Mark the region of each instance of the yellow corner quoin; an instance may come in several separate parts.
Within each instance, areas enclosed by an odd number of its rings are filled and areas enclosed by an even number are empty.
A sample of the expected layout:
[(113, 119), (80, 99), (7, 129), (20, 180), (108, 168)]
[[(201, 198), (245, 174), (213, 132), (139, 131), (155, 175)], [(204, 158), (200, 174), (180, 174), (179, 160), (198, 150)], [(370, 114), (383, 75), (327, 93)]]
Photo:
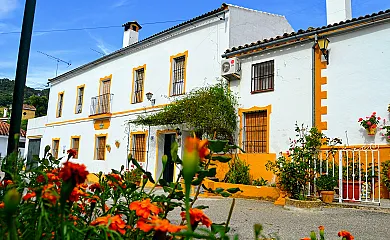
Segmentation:
[(267, 111), (267, 153), (269, 153), (269, 152), (270, 143), (269, 145), (270, 140), (270, 115), (272, 112), (272, 105), (267, 105), (269, 106), (261, 107), (255, 106), (251, 108), (247, 109), (238, 108), (238, 112), (240, 120), (239, 146), (243, 148), (242, 144), (243, 134), (243, 114), (252, 112), (261, 111)]
[(105, 130), (109, 128), (110, 126), (110, 119), (103, 119), (101, 120), (95, 120), (94, 123), (94, 129), (97, 130)]
[[(169, 104), (161, 104), (159, 105), (141, 108), (134, 109), (118, 112), (112, 113), (108, 115), (107, 116), (107, 117), (124, 115), (129, 113), (145, 111), (146, 110), (156, 109), (161, 108), (168, 105)], [(44, 126), (52, 126), (65, 124), (69, 123), (73, 123), (85, 121), (89, 121), (94, 119), (94, 116), (89, 116), (91, 117), (74, 119), (68, 120), (49, 123), (48, 123)], [(98, 118), (104, 118), (104, 116), (100, 115), (99, 115), (95, 117)]]
[[(130, 103), (134, 104), (135, 103), (139, 103), (143, 102), (143, 98), (145, 93), (144, 92), (144, 85), (146, 77), (146, 64), (143, 65), (138, 67), (133, 68), (132, 71), (132, 89)], [(141, 101), (139, 102), (134, 102), (133, 100), (135, 88), (135, 81), (136, 71), (141, 70), (139, 69), (144, 69), (144, 74), (142, 82), (142, 92)]]
[(107, 149), (106, 151), (106, 146), (104, 146), (104, 159), (97, 159), (96, 152), (96, 148), (97, 138), (100, 137), (106, 137), (106, 140), (105, 145), (107, 145), (108, 139), (108, 133), (104, 133), (106, 134), (95, 134), (94, 143), (94, 150), (93, 148), (94, 154), (94, 160), (101, 160), (106, 161), (106, 155)]
[[(60, 92), (58, 94), (56, 109), (56, 111), (55, 115), (56, 113), (56, 118), (62, 117), (62, 113), (64, 101), (64, 91)], [(59, 100), (61, 95), (62, 95), (61, 111), (61, 116), (59, 116), (58, 111)]]
[(322, 104), (322, 100), (327, 99), (327, 91), (322, 91), (322, 86), (326, 85), (327, 83), (327, 78), (322, 76), (322, 71), (323, 69), (327, 69), (327, 65), (326, 62), (322, 61), (322, 53), (317, 44), (315, 51), (315, 106), (315, 124), (318, 130), (320, 131), (327, 130), (327, 123), (326, 121), (322, 121), (322, 117), (323, 115), (327, 115), (327, 110), (328, 112), (327, 106), (323, 106)]
[(185, 94), (186, 88), (186, 80), (187, 72), (188, 54), (188, 50), (185, 50), (187, 51), (174, 55), (170, 56), (170, 76), (169, 89), (168, 96), (172, 96), (172, 87), (173, 69), (173, 62), (175, 58), (178, 58), (183, 56), (185, 57), (184, 68), (184, 87), (183, 94)]
[(76, 94), (75, 109), (75, 114), (79, 114), (80, 113), (77, 113), (78, 96), (78, 93), (80, 88), (84, 88), (84, 91), (83, 96), (81, 100), (81, 107), (82, 105), (81, 112), (80, 112), (81, 114), (84, 106), (83, 107), (83, 102), (85, 101), (83, 101), (85, 93), (85, 84), (77, 86), (76, 90)]

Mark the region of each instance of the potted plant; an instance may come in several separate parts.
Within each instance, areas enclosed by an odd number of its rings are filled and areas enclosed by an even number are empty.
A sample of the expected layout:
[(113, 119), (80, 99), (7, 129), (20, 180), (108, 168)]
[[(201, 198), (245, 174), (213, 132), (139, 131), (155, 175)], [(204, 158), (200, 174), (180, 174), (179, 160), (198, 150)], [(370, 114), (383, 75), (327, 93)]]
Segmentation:
[(377, 128), (377, 123), (378, 125), (379, 121), (381, 118), (376, 116), (376, 112), (373, 112), (371, 116), (367, 116), (366, 119), (361, 118), (360, 117), (358, 121), (363, 128), (365, 128), (369, 136), (371, 136), (375, 135)]
[(337, 180), (335, 177), (328, 175), (321, 175), (316, 181), (317, 191), (318, 189), (321, 193), (322, 199), (323, 202), (328, 203), (332, 203), (334, 198), (334, 189), (337, 185)]
[(120, 147), (120, 143), (119, 140), (115, 140), (115, 145), (118, 149)]
[(106, 148), (108, 152), (111, 152), (111, 146), (108, 144), (106, 144)]
[(133, 169), (130, 171), (125, 172), (125, 179), (128, 181), (132, 182), (138, 186), (140, 185), (141, 179), (141, 178), (143, 174), (142, 170), (138, 168), (134, 169)]
[(388, 143), (390, 143), (390, 126), (384, 126), (383, 125), (382, 130), (385, 130), (385, 133), (382, 133), (382, 137), (385, 138)]

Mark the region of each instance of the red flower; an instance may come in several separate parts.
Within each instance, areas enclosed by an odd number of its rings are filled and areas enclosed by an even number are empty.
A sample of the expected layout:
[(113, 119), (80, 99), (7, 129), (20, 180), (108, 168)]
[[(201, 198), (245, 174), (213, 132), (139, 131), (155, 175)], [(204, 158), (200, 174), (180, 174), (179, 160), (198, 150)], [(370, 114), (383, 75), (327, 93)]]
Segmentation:
[(24, 201), (26, 201), (30, 199), (31, 199), (31, 198), (36, 196), (36, 193), (34, 192), (30, 192), (32, 193), (27, 193), (23, 198)]
[(339, 237), (343, 237), (343, 240), (345, 239), (346, 240), (354, 240), (354, 237), (347, 231), (340, 231), (338, 234)]
[(38, 183), (42, 183), (45, 182), (45, 179), (43, 175), (39, 175), (36, 180)]
[(77, 151), (73, 149), (69, 149), (70, 150), (67, 150), (68, 158), (69, 160), (72, 156), (73, 158), (77, 155)]
[(325, 227), (324, 229), (324, 226), (320, 226), (318, 227), (320, 231), (324, 231)]
[(370, 127), (373, 128), (377, 128), (377, 126), (378, 125), (374, 124)]
[(86, 167), (84, 164), (80, 164), (69, 162), (67, 162), (63, 164), (65, 165), (61, 168), (59, 175), (59, 177), (63, 179), (63, 181), (67, 181), (71, 179), (77, 184), (81, 184), (85, 182), (86, 178), (89, 173), (86, 169)]
[[(190, 215), (191, 226), (200, 222), (204, 225), (208, 227), (210, 227), (212, 223), (212, 221), (204, 214), (202, 210), (194, 208), (189, 209)], [(184, 221), (186, 217), (186, 213), (185, 212), (181, 212), (181, 216)]]
[(363, 121), (363, 118), (359, 118), (359, 122)]
[(381, 117), (376, 118), (379, 120), (381, 120)]
[(374, 112), (373, 111), (372, 115), (376, 115), (378, 113)]
[(121, 215), (116, 215), (112, 217), (110, 216), (112, 215), (106, 215), (108, 216), (99, 217), (94, 221), (90, 224), (93, 226), (100, 225), (107, 225), (110, 221), (109, 229), (121, 233), (122, 235), (126, 233), (126, 231), (125, 229), (127, 228), (126, 224), (120, 216)]
[(307, 237), (303, 238), (300, 239), (302, 240), (311, 240), (311, 238)]
[(134, 210), (136, 211), (136, 215), (141, 217), (144, 218), (148, 218), (151, 214), (155, 214), (156, 215), (161, 212), (160, 208), (159, 208), (150, 201), (150, 199), (145, 199), (147, 200), (139, 201), (135, 201), (130, 204), (129, 208), (130, 210)]
[(373, 124), (369, 121), (367, 121), (367, 125), (370, 126)]
[(89, 185), (89, 189), (93, 192), (96, 190), (102, 190), (102, 188), (100, 184), (99, 183), (96, 183), (92, 184), (90, 187)]
[(4, 202), (1, 202), (0, 205), (0, 209), (3, 209), (5, 206)]

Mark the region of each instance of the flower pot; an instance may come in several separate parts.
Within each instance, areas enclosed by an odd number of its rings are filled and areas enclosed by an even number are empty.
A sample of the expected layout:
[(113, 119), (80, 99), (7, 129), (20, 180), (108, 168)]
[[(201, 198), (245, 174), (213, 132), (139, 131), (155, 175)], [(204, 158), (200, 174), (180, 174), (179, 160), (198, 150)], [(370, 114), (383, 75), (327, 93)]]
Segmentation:
[(115, 142), (115, 145), (118, 149), (120, 146), (120, 142)]
[(367, 134), (370, 136), (372, 136), (376, 134), (376, 132), (377, 128), (367, 128), (369, 129), (365, 129), (367, 130)]
[(332, 203), (334, 199), (334, 191), (321, 191), (322, 201), (326, 203)]
[[(359, 182), (355, 180), (354, 185), (353, 183), (350, 179), (348, 182), (348, 187), (347, 185), (347, 181), (344, 180), (343, 183), (343, 191), (342, 196), (343, 194), (343, 199), (348, 199), (346, 198), (353, 200), (353, 197), (355, 200), (359, 200), (360, 196)], [(347, 193), (348, 190), (348, 195)]]

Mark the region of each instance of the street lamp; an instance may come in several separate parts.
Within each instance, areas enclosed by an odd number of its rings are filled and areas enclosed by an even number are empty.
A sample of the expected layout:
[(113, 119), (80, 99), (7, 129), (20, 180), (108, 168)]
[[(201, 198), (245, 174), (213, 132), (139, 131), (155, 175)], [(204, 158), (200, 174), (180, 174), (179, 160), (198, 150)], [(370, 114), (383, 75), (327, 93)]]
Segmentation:
[(330, 40), (327, 38), (322, 38), (317, 40), (317, 45), (318, 43), (319, 48), (321, 51), (327, 62), (328, 65), (329, 63), (329, 52), (328, 47)]

